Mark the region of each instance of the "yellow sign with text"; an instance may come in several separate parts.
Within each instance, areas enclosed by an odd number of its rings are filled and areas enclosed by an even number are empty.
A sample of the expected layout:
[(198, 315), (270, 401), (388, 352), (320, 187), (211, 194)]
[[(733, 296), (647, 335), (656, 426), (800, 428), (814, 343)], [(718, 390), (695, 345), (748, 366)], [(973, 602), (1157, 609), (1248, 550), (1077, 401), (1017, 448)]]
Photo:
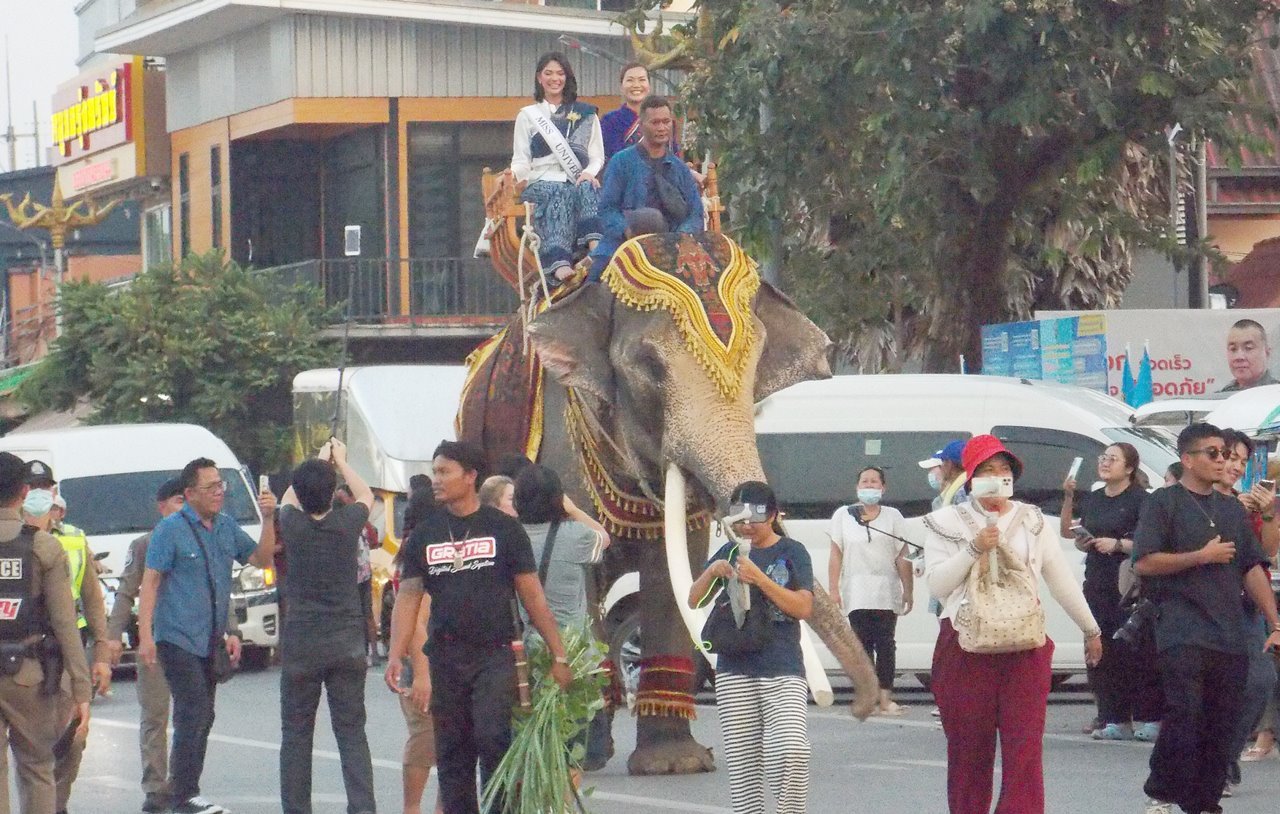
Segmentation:
[(113, 70), (107, 78), (96, 80), (92, 86), (80, 86), (79, 91), (79, 100), (70, 106), (54, 113), (52, 117), (53, 143), (63, 157), (70, 157), (73, 146), (77, 144), (81, 152), (88, 151), (90, 147), (90, 135), (123, 124), (127, 125), (129, 110), (127, 103), (128, 81), (128, 67)]

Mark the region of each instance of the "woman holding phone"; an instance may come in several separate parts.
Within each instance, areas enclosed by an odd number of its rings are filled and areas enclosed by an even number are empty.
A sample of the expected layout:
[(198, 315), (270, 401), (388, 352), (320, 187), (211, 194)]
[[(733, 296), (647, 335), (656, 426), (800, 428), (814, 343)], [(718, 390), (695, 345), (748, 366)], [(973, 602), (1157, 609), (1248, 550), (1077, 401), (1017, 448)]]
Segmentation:
[[(1076, 480), (1069, 476), (1064, 483), (1064, 499), (1059, 532), (1064, 539), (1075, 537), (1077, 548), (1086, 553), (1084, 595), (1103, 635), (1102, 661), (1088, 673), (1097, 701), (1097, 720), (1091, 734), (1096, 740), (1154, 740), (1162, 714), (1160, 694), (1150, 692), (1133, 676), (1140, 656), (1113, 636), (1126, 620), (1119, 587), (1121, 567), (1133, 550), (1133, 537), (1147, 494), (1135, 478), (1140, 462), (1137, 449), (1128, 443), (1117, 443), (1107, 447), (1097, 459), (1096, 475), (1102, 486), (1076, 497)], [(1072, 516), (1079, 519), (1080, 527), (1072, 531)]]

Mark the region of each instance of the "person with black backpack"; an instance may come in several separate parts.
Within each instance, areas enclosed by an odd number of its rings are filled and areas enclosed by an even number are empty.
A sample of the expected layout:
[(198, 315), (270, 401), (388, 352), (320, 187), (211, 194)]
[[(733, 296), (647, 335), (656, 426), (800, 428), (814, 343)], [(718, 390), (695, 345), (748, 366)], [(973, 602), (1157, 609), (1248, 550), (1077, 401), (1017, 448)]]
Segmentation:
[[(800, 621), (809, 617), (813, 606), (813, 571), (810, 556), (802, 544), (786, 535), (780, 523), (776, 495), (766, 483), (751, 480), (735, 488), (730, 499), (729, 518), (742, 518), (732, 524), (733, 535), (744, 542), (729, 541), (714, 554), (690, 590), (688, 606), (698, 608), (715, 598), (716, 603), (703, 634), (717, 658), (715, 688), (734, 814), (752, 814), (763, 811), (766, 781), (776, 801), (778, 814), (802, 814), (807, 811), (810, 747), (807, 726), (808, 691), (800, 642)], [(745, 610), (731, 595), (744, 587), (750, 598)]]

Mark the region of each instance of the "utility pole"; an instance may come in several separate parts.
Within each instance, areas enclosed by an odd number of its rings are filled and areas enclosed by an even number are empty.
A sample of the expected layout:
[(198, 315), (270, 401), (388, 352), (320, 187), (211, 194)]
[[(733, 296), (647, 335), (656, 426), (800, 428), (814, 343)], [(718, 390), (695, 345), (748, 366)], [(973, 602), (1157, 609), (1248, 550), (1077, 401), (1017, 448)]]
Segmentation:
[(17, 170), (16, 151), (16, 135), (13, 124), (13, 114), (11, 80), (11, 56), (7, 34), (5, 38), (6, 86), (7, 125), (5, 137), (8, 147), (8, 171), (12, 172)]

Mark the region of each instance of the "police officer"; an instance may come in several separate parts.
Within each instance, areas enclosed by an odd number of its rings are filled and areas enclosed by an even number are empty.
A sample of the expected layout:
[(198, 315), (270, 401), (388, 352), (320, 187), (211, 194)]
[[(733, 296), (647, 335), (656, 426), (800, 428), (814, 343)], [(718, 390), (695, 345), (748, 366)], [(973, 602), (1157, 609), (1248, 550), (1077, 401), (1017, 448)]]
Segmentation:
[[(73, 715), (59, 716), (56, 680), (44, 681), (46, 670), (54, 676), (53, 662), (59, 657), (68, 675), (74, 715), (80, 720), (75, 735), (82, 743), (87, 737), (89, 720), (90, 674), (78, 631), (65, 551), (53, 536), (24, 526), (19, 512), (27, 493), (27, 467), (17, 456), (0, 452), (0, 729), (15, 756), (21, 812), (39, 814), (55, 810), (54, 743)], [(0, 761), (0, 814), (10, 814), (6, 764)]]
[[(143, 812), (165, 812), (169, 810), (169, 793), (167, 779), (167, 729), (169, 717), (170, 691), (160, 665), (147, 665), (140, 660), (136, 663), (137, 691), (141, 711), (140, 744), (142, 764)], [(118, 663), (123, 651), (122, 637), (130, 627), (134, 602), (139, 593), (145, 566), (147, 549), (151, 536), (150, 531), (131, 542), (108, 622), (108, 639), (113, 663)], [(155, 495), (157, 512), (163, 518), (180, 510), (184, 504), (184, 493), (181, 480), (175, 477), (163, 483)]]

